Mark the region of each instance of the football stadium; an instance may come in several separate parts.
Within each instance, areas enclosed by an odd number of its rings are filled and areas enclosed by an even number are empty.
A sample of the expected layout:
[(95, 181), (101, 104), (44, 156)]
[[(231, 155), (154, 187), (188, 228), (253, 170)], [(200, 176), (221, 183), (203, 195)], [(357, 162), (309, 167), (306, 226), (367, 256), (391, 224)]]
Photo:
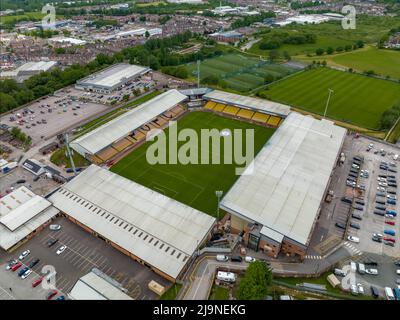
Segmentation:
[[(200, 104), (190, 104), (192, 98), (174, 89), (165, 92), (76, 139), (70, 143), (71, 148), (92, 162), (91, 166), (58, 190), (49, 198), (56, 208), (81, 227), (103, 239), (122, 252), (171, 281), (179, 279), (196, 256), (198, 249), (204, 245), (214, 232), (216, 221), (229, 214), (232, 233), (241, 233), (248, 247), (274, 257), (281, 253), (304, 258), (331, 176), (341, 150), (346, 130), (325, 119), (319, 120), (291, 111), (288, 106), (262, 99), (213, 90), (204, 90)], [(202, 129), (216, 129), (220, 132), (233, 132), (237, 129), (254, 131), (254, 157), (242, 176), (235, 173), (238, 163), (221, 161), (217, 164), (148, 163), (146, 156), (148, 149), (163, 132), (168, 142), (172, 129), (171, 123), (176, 123), (178, 130), (190, 129), (199, 134)], [(214, 152), (224, 155), (225, 144), (221, 143), (218, 149), (207, 149), (208, 155)], [(146, 141), (146, 135), (153, 129), (160, 129), (152, 141)], [(247, 141), (243, 138), (241, 151), (246, 150)], [(222, 197), (217, 198), (216, 191), (222, 191)], [(187, 142), (179, 139), (178, 147)]]

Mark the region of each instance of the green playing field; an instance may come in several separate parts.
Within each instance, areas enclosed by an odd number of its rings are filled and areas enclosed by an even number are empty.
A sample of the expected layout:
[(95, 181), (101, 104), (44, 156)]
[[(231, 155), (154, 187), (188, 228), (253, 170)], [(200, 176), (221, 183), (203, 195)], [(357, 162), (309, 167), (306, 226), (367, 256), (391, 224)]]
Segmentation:
[(379, 123), (382, 113), (391, 107), (400, 100), (400, 85), (396, 82), (374, 78), (356, 74), (334, 70), (327, 68), (319, 68), (297, 74), (287, 79), (270, 86), (268, 90), (264, 91), (265, 97), (274, 100), (318, 114), (323, 114), (326, 104), (328, 96), (328, 89), (334, 90), (329, 105), (327, 116), (334, 119), (354, 124), (366, 128), (375, 129), (379, 129)]
[[(159, 192), (206, 213), (216, 217), (217, 200), (215, 190), (221, 190), (226, 193), (239, 176), (235, 172), (235, 168), (244, 166), (235, 163), (231, 164), (158, 164), (152, 165), (148, 163), (146, 156), (148, 148), (155, 142), (148, 142), (132, 152), (112, 167), (111, 171)], [(191, 112), (177, 122), (178, 131), (187, 128), (193, 129), (200, 136), (200, 129), (228, 129), (232, 130), (237, 129), (254, 129), (254, 150), (256, 154), (276, 130), (220, 116), (215, 114), (203, 112)], [(223, 163), (223, 140), (221, 137), (221, 146), (218, 151), (221, 155), (221, 162)], [(242, 149), (244, 154), (247, 146), (243, 137)], [(178, 150), (186, 143), (178, 142)], [(166, 135), (168, 140), (170, 129), (166, 129)], [(200, 148), (200, 139), (197, 147)], [(167, 152), (167, 160), (169, 157), (169, 152)]]

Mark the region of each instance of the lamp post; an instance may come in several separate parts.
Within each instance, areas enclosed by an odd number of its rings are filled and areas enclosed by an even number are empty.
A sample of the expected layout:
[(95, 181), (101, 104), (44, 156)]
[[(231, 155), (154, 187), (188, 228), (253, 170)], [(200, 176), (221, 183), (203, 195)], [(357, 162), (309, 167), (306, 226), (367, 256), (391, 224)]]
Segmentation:
[(331, 95), (334, 91), (332, 89), (328, 89), (329, 92), (327, 101), (324, 113), (324, 118), (326, 118), (326, 115), (328, 107), (330, 101)]
[(217, 220), (219, 220), (219, 210), (220, 200), (223, 194), (223, 191), (219, 190), (218, 190), (216, 191), (215, 192), (215, 193), (217, 197), (218, 201), (217, 208)]

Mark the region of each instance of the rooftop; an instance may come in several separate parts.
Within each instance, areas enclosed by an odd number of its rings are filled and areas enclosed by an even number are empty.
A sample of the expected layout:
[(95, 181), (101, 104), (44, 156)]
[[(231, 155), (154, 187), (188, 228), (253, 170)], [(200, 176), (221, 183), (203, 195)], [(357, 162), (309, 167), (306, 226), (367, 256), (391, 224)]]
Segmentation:
[(99, 72), (93, 74), (81, 80), (77, 80), (77, 84), (82, 85), (86, 85), (108, 87), (113, 87), (117, 85), (126, 79), (129, 79), (133, 77), (138, 76), (150, 70), (148, 67), (145, 67), (123, 63), (119, 63), (105, 69)]
[(137, 128), (157, 117), (157, 116), (170, 109), (187, 98), (187, 97), (174, 89), (161, 94), (116, 118), (71, 142), (70, 146), (74, 149), (78, 146), (84, 149), (89, 153), (94, 154), (98, 152), (116, 141), (124, 137)]
[(190, 258), (209, 232), (214, 223), (215, 219), (199, 211), (136, 183), (95, 165), (92, 165), (53, 194), (50, 199), (54, 206), (139, 258), (170, 276), (176, 279)]
[(254, 161), (254, 173), (249, 171), (250, 166), (229, 191), (221, 202), (221, 208), (229, 212), (259, 223), (264, 226), (259, 232), (279, 242), (285, 237), (289, 238), (303, 245), (307, 245), (312, 228), (338, 155), (346, 133), (346, 129), (336, 126), (332, 121), (322, 120), (317, 120), (309, 116), (305, 116), (292, 112), (274, 134), (257, 155)]
[(42, 197), (33, 193), (33, 192), (24, 186), (22, 186), (0, 199), (0, 246), (6, 251), (58, 213), (58, 210), (51, 206), (51, 203)]
[(290, 108), (289, 106), (274, 102), (263, 99), (240, 95), (222, 91), (214, 90), (204, 95), (205, 99), (211, 100), (235, 106), (248, 108), (257, 110), (281, 116), (286, 116), (290, 113)]

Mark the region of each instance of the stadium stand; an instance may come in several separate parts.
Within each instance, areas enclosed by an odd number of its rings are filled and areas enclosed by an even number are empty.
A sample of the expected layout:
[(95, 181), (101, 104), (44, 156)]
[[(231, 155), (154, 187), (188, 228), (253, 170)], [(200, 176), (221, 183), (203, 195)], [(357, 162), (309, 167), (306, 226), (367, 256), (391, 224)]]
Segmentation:
[(110, 147), (108, 147), (96, 154), (97, 157), (104, 161), (106, 161), (110, 159), (114, 156), (119, 152), (116, 148), (115, 150), (111, 145)]
[(272, 116), (268, 119), (267, 124), (267, 125), (274, 126), (278, 126), (282, 119), (282, 118), (274, 116)]
[(218, 112), (222, 112), (226, 106), (226, 105), (218, 103), (213, 109), (214, 111)]
[(255, 112), (248, 110), (244, 109), (240, 109), (238, 113), (237, 112), (237, 116), (245, 119), (251, 120), (251, 119)]
[(224, 113), (232, 115), (236, 115), (240, 109), (240, 108), (232, 106), (226, 106), (223, 111), (223, 113)]
[(205, 105), (204, 108), (207, 109), (212, 110), (216, 105), (216, 103), (212, 101), (208, 101)]
[(112, 146), (112, 147), (119, 151), (122, 151), (133, 144), (132, 141), (129, 140), (125, 138), (117, 142), (115, 142)]
[(257, 112), (253, 115), (252, 120), (259, 122), (266, 123), (268, 120), (270, 116), (271, 115), (269, 115), (262, 113)]

